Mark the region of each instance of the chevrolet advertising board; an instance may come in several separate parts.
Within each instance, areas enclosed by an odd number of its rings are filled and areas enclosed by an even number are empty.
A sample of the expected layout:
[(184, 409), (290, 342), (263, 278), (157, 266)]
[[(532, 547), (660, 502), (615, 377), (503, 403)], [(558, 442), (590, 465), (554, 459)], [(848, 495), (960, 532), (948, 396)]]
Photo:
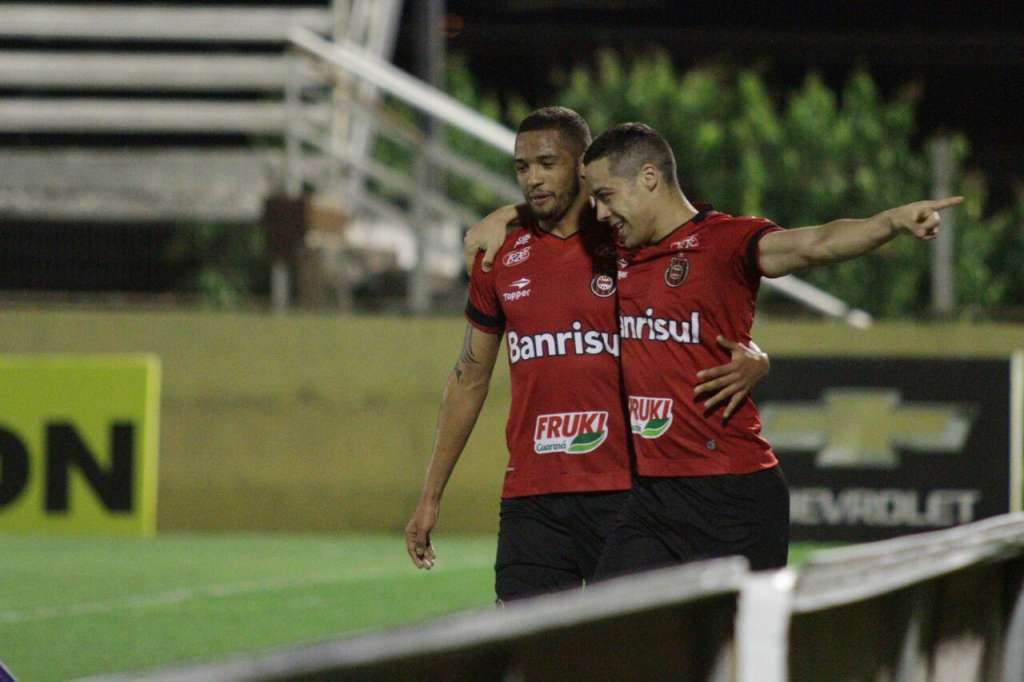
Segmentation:
[(755, 391), (765, 434), (779, 458), (790, 487), (792, 540), (862, 542), (948, 527), (1021, 509), (1024, 433), (1021, 426), (1024, 385), (1024, 353), (1005, 359), (923, 358), (773, 358), (771, 373)]

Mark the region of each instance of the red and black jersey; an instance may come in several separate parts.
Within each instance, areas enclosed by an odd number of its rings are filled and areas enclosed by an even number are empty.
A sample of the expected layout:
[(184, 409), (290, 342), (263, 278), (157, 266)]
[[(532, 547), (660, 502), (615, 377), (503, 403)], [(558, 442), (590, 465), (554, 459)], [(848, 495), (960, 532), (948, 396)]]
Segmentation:
[[(511, 405), (506, 431), (510, 458), (505, 477), (502, 498), (565, 492), (625, 490), (630, 487), (631, 474), (618, 359), (621, 351), (617, 331), (614, 269), (602, 273), (595, 265), (589, 230), (605, 228), (591, 224), (565, 240), (532, 226), (515, 230), (508, 236), (489, 273), (482, 272), (478, 258), (471, 277), (467, 319), (476, 329), (493, 334), (505, 333), (511, 380)], [(614, 248), (607, 239), (611, 263), (614, 268)]]
[(778, 464), (768, 442), (760, 436), (761, 422), (753, 401), (747, 398), (726, 423), (722, 418), (723, 404), (706, 415), (702, 402), (710, 396), (694, 399), (698, 370), (730, 362), (729, 353), (716, 344), (717, 335), (745, 343), (749, 342), (761, 272), (758, 264), (758, 242), (763, 235), (781, 228), (766, 219), (732, 216), (703, 207), (698, 214), (656, 244), (623, 254), (619, 264), (620, 331), (623, 348), (622, 362), (638, 474), (649, 476), (695, 476), (750, 473)]

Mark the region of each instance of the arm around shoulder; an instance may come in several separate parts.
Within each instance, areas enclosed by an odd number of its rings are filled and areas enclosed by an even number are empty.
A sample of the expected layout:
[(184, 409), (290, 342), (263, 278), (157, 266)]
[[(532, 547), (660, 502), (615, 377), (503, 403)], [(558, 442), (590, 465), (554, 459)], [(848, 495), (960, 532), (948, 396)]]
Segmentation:
[(467, 232), (464, 238), (464, 257), (468, 274), (472, 274), (473, 266), (478, 252), (483, 251), (484, 255), (482, 265), (483, 271), (489, 271), (493, 262), (494, 256), (501, 247), (508, 233), (509, 228), (518, 223), (519, 216), (518, 207), (514, 205), (507, 205), (493, 211), (471, 227)]

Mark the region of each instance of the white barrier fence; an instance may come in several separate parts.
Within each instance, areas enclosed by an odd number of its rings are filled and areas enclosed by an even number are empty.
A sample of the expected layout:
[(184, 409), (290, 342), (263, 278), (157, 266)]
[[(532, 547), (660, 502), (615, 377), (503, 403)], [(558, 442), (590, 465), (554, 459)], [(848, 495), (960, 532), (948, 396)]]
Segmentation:
[(740, 680), (765, 682), (835, 680), (902, 680), (927, 682), (1024, 681), (1024, 513), (996, 517), (954, 528), (819, 553), (799, 570), (753, 576), (745, 585), (737, 631), (741, 649)]
[(540, 597), (500, 609), (489, 608), (448, 617), (425, 624), (333, 642), (281, 650), (258, 657), (130, 675), (96, 678), (90, 682), (125, 680), (156, 682), (263, 680), (346, 680), (364, 682), (391, 680), (433, 680), (448, 682), (552, 680), (643, 680), (672, 679), (705, 682), (728, 682), (735, 667), (733, 624), (743, 580), (749, 575), (744, 558), (728, 558), (650, 573), (639, 579), (627, 578), (595, 586), (584, 591)]
[(855, 680), (921, 682), (1024, 682), (1024, 512), (946, 530), (819, 553), (800, 569), (750, 574), (741, 558), (720, 559), (608, 582), (578, 592), (542, 597), (504, 609), (469, 612), (417, 626), (227, 661), (100, 678), (91, 681), (182, 682), (188, 680), (522, 680), (661, 680), (761, 682)]

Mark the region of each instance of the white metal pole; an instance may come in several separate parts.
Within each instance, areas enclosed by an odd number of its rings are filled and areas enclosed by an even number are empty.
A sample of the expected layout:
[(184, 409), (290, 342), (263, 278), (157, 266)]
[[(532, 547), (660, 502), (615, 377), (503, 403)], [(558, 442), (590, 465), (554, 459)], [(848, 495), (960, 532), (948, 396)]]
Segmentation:
[[(932, 246), (931, 284), (932, 288), (932, 313), (942, 317), (947, 317), (953, 314), (955, 303), (955, 276), (953, 262), (955, 227), (955, 213), (951, 208), (942, 211), (942, 225)], [(941, 136), (932, 142), (930, 147), (933, 181), (933, 197), (941, 198), (952, 195), (954, 164), (950, 139), (946, 136)]]
[(282, 314), (287, 311), (289, 304), (291, 292), (290, 271), (288, 265), (285, 261), (278, 259), (273, 262), (271, 268), (271, 293), (272, 311), (278, 314)]

